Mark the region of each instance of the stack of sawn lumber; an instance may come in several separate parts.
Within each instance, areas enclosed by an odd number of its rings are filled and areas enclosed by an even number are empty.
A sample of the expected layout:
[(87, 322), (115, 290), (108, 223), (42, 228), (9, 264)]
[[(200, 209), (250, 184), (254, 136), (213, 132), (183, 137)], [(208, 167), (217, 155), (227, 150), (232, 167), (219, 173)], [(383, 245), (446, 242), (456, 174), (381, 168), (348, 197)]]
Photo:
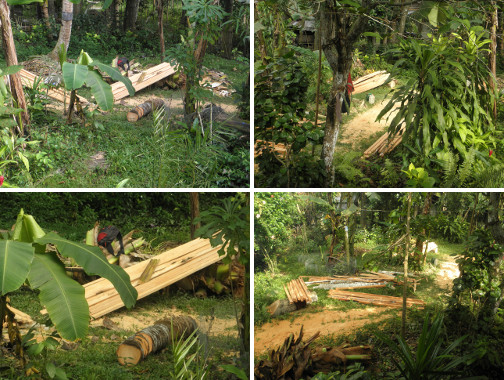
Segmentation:
[[(155, 83), (158, 81), (175, 73), (177, 69), (165, 62), (160, 64), (143, 71), (141, 73), (135, 74), (129, 77), (135, 90), (138, 91)], [(114, 103), (115, 102), (129, 95), (128, 91), (125, 85), (121, 82), (116, 82), (111, 85), (114, 99)]]
[(382, 85), (387, 81), (391, 74), (384, 71), (378, 71), (367, 75), (360, 77), (353, 81), (354, 88), (353, 95), (365, 92)]
[[(48, 96), (61, 102), (66, 102), (66, 104), (70, 104), (70, 91), (67, 91), (65, 97), (65, 91), (61, 88), (52, 88), (46, 91)], [(20, 70), (20, 75), (22, 83), (25, 87), (33, 87), (34, 82), (41, 78), (34, 74), (26, 70)], [(77, 96), (79, 100), (82, 104), (87, 104), (88, 100), (78, 95)]]
[[(140, 277), (152, 259), (146, 260), (125, 269), (129, 276), (132, 284), (138, 292), (138, 300), (182, 279), (220, 260), (220, 258), (217, 252), (222, 246), (212, 247), (209, 240), (205, 239), (196, 239), (154, 257), (159, 261), (150, 280), (143, 283), (140, 281)], [(84, 285), (86, 298), (88, 302), (90, 310), (90, 314), (92, 318), (97, 318), (122, 307), (124, 305), (119, 295), (111, 283), (106, 278), (101, 278)]]
[[(360, 303), (367, 304), (382, 306), (397, 307), (402, 307), (402, 303), (403, 301), (401, 297), (390, 296), (373, 294), (368, 293), (354, 292), (344, 291), (333, 289), (329, 291), (328, 296), (335, 299), (342, 300), (348, 300), (355, 301)], [(407, 298), (407, 306), (410, 307), (414, 305), (422, 308), (425, 304), (422, 300), (417, 299)]]
[(362, 273), (358, 275), (344, 276), (319, 277), (311, 276), (301, 276), (304, 277), (308, 277), (306, 283), (307, 285), (328, 283), (329, 284), (340, 284), (337, 289), (351, 289), (361, 287), (365, 287), (369, 288), (376, 287), (385, 287), (387, 283), (399, 284), (395, 277), (395, 276), (387, 274), (375, 272), (369, 272), (365, 273)]
[(305, 283), (302, 279), (298, 278), (293, 280), (286, 285), (284, 285), (284, 289), (286, 293), (288, 299), (290, 303), (300, 303), (307, 304), (311, 302), (311, 297)]
[(388, 131), (383, 135), (364, 152), (363, 157), (368, 158), (375, 154), (379, 155), (380, 157), (390, 152), (394, 149), (401, 143), (405, 127), (403, 126), (400, 131), (396, 134), (391, 136)]

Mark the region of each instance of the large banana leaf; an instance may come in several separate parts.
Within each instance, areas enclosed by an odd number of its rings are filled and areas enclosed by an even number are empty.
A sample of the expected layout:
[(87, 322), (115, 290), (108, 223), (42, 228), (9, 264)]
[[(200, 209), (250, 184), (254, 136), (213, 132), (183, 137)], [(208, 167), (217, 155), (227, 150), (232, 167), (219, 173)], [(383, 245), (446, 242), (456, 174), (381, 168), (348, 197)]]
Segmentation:
[(89, 274), (96, 274), (109, 280), (114, 285), (126, 307), (131, 308), (135, 303), (138, 295), (136, 290), (132, 285), (128, 274), (119, 266), (110, 265), (100, 249), (92, 246), (66, 240), (52, 231), (36, 241), (38, 244), (46, 244), (51, 243), (56, 245), (61, 255), (72, 258)]
[(84, 65), (75, 64), (64, 62), (62, 68), (63, 76), (66, 90), (75, 90), (83, 86), (83, 85), (86, 80), (87, 75), (88, 71), (88, 67)]
[(30, 270), (30, 266), (32, 262), (34, 254), (34, 249), (30, 243), (19, 242), (8, 240), (0, 240), (0, 295), (4, 295), (19, 288), (24, 282)]
[[(12, 236), (12, 240), (28, 243), (33, 243), (35, 239), (40, 238), (46, 234), (31, 215), (24, 214), (24, 210), (22, 208), (17, 218)], [(34, 247), (36, 253), (45, 253), (45, 245), (35, 244)]]
[(28, 277), (31, 286), (40, 290), (39, 298), (41, 302), (46, 308), (50, 317), (56, 328), (62, 337), (69, 340), (74, 340), (86, 336), (89, 322), (89, 307), (85, 297), (85, 292), (82, 286), (67, 276), (63, 265), (54, 252), (40, 254), (36, 254)]
[(135, 90), (129, 78), (123, 76), (117, 69), (105, 64), (100, 62), (96, 60), (95, 59), (92, 63), (92, 64), (102, 71), (109, 75), (113, 80), (118, 81), (124, 83), (127, 89), (130, 96), (134, 96), (135, 92)]
[(97, 102), (100, 107), (101, 108), (106, 111), (112, 109), (113, 105), (113, 95), (111, 87), (108, 83), (104, 82), (102, 78), (99, 73), (94, 70), (89, 70), (87, 74), (86, 81), (87, 85), (91, 87), (91, 91)]

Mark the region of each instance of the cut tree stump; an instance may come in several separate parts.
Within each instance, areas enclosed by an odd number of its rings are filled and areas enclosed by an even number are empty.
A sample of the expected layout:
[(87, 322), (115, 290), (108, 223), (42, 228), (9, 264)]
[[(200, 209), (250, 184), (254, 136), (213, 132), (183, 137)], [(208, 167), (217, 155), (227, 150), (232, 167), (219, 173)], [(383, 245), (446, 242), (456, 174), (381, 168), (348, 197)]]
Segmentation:
[(121, 365), (132, 366), (137, 364), (150, 354), (157, 352), (169, 345), (172, 341), (176, 341), (180, 339), (187, 339), (197, 328), (197, 324), (195, 320), (188, 316), (175, 316), (155, 322), (155, 324), (144, 329), (130, 337), (120, 344), (116, 352), (118, 360)]
[(130, 122), (135, 122), (139, 119), (151, 113), (154, 109), (158, 109), (165, 106), (165, 104), (163, 100), (159, 98), (154, 98), (143, 103), (137, 106), (131, 110), (127, 113), (127, 120)]

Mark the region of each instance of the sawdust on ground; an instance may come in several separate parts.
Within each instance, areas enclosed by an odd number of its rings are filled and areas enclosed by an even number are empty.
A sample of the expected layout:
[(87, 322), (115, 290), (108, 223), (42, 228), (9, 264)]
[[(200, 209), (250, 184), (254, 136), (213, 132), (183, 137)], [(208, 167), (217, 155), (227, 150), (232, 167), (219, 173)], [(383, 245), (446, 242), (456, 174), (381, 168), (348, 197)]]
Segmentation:
[[(390, 308), (378, 307), (368, 307), (364, 309), (357, 309), (344, 311), (330, 310), (331, 309), (316, 313), (303, 313), (292, 320), (274, 320), (255, 329), (254, 338), (254, 349), (255, 355), (259, 355), (279, 346), (280, 346), (291, 332), (298, 336), (302, 324), (304, 337), (309, 337), (320, 331), (320, 336), (335, 336), (352, 333), (367, 324), (380, 321), (387, 318), (390, 318), (390, 314), (383, 314)], [(302, 311), (292, 313), (293, 316)]]
[[(376, 103), (375, 105), (362, 113), (357, 115), (348, 123), (343, 125), (341, 135), (339, 142), (345, 144), (351, 144), (352, 148), (356, 148), (357, 144), (361, 141), (366, 139), (379, 132), (385, 133), (388, 125), (391, 119), (390, 116), (393, 116), (397, 112), (399, 103), (388, 112), (380, 121), (376, 121), (377, 117), (382, 110), (388, 103), (388, 99), (386, 99), (381, 102)], [(362, 108), (362, 105), (357, 105), (357, 108)]]
[(154, 325), (156, 321), (172, 316), (184, 315), (192, 317), (197, 323), (202, 332), (211, 336), (220, 336), (224, 335), (236, 337), (238, 336), (236, 325), (236, 320), (232, 317), (224, 319), (222, 318), (214, 318), (212, 321), (205, 317), (183, 313), (175, 308), (170, 309), (158, 312), (146, 311), (139, 308), (132, 311), (122, 311), (114, 313), (112, 316), (108, 315), (91, 321), (90, 327), (103, 327), (104, 318), (106, 318), (116, 325), (118, 330), (125, 330), (137, 332), (149, 326)]

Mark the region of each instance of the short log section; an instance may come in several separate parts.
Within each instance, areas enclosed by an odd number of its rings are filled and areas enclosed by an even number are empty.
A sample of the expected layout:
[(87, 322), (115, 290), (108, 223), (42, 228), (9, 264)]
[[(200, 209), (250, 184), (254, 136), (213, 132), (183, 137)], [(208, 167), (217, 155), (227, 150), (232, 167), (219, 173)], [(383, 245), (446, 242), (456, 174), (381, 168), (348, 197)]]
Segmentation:
[(132, 366), (137, 364), (150, 354), (157, 352), (169, 345), (172, 341), (176, 341), (180, 339), (187, 339), (197, 328), (196, 322), (193, 318), (186, 316), (176, 316), (155, 322), (155, 324), (144, 329), (132, 336), (126, 339), (118, 348), (116, 352), (119, 363), (126, 366)]
[[(136, 289), (138, 293), (138, 299), (143, 298), (200, 270), (220, 260), (218, 251), (222, 246), (212, 247), (208, 239), (196, 239), (156, 256), (152, 259), (147, 260), (141, 262), (125, 269), (129, 276), (132, 284)], [(125, 306), (118, 293), (110, 281), (104, 278), (101, 278), (84, 285), (86, 298), (89, 304), (90, 314), (91, 318), (97, 318)], [(142, 283), (140, 278), (142, 274), (153, 259), (159, 260), (150, 279)]]
[(130, 122), (135, 122), (139, 119), (151, 113), (154, 109), (158, 109), (164, 107), (165, 105), (164, 101), (159, 98), (155, 98), (139, 105), (134, 108), (127, 113), (127, 120)]
[[(366, 293), (345, 291), (334, 289), (328, 291), (328, 296), (335, 299), (342, 300), (346, 300), (355, 301), (360, 303), (381, 306), (398, 307), (402, 307), (402, 298), (398, 297)], [(407, 298), (407, 307), (415, 306), (423, 308), (425, 304), (422, 300), (410, 298)]]

